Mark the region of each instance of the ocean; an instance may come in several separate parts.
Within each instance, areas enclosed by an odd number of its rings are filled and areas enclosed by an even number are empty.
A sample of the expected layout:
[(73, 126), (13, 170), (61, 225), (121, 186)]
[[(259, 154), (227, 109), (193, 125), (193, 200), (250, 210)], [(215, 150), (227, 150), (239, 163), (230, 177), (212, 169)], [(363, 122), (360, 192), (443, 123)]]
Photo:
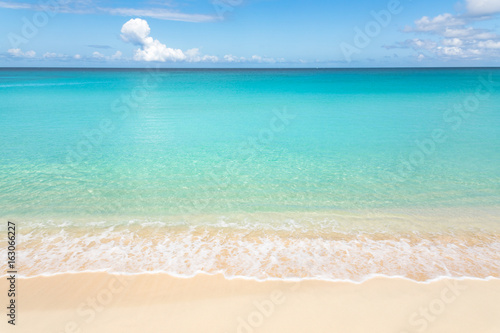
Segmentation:
[(19, 273), (26, 277), (70, 272), (97, 271), (124, 273), (160, 272), (178, 276), (191, 276), (200, 272), (261, 279), (294, 279), (361, 280), (377, 275), (406, 277), (421, 281), (442, 277), (500, 277), (500, 69), (279, 69), (265, 70), (243, 69), (24, 69), (0, 69), (0, 204), (1, 232), (6, 231), (7, 219), (18, 226)]

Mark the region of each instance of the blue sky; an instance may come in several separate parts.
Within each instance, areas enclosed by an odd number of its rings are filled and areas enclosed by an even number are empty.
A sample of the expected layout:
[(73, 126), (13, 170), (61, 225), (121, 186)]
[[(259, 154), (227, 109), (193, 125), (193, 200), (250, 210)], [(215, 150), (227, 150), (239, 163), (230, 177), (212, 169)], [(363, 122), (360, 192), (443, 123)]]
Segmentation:
[(124, 1), (106, 0), (0, 0), (0, 15), (2, 22), (0, 29), (0, 67), (40, 66), (61, 67), (148, 67), (152, 66), (171, 67), (388, 67), (463, 66), (500, 66), (500, 0), (370, 0), (348, 0), (344, 1), (322, 0), (165, 0)]

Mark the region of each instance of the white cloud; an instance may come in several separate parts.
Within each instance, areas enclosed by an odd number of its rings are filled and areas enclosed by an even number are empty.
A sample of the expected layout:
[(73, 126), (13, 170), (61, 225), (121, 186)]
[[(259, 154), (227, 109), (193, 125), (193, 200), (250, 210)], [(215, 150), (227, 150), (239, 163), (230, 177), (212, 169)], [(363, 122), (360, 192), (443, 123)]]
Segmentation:
[(447, 13), (431, 18), (425, 16), (420, 19), (415, 21), (415, 27), (405, 27), (404, 32), (412, 32), (434, 34), (449, 38), (453, 38), (457, 37), (464, 38), (487, 39), (494, 38), (496, 35), (484, 29), (479, 29), (468, 26), (469, 22), (463, 17), (458, 17), (448, 13)]
[(466, 0), (467, 5), (467, 9), (470, 14), (477, 15), (488, 15), (493, 14), (500, 13), (500, 1), (498, 0)]
[[(42, 57), (45, 59), (50, 58), (57, 58), (58, 56), (58, 55), (57, 53), (46, 52)], [(60, 57), (61, 56), (63, 55), (59, 55)]]
[(31, 58), (35, 57), (36, 53), (35, 51), (31, 50), (29, 52), (28, 50), (25, 54), (25, 57)]
[(196, 63), (201, 62), (218, 63), (222, 62), (235, 63), (251, 62), (260, 63), (269, 63), (284, 62), (283, 58), (277, 59), (255, 55), (250, 58), (240, 57), (229, 55), (225, 55), (221, 60), (218, 56), (212, 55), (205, 55), (201, 53), (199, 48), (194, 48), (183, 51), (180, 49), (169, 48), (158, 40), (150, 36), (151, 30), (147, 21), (139, 18), (128, 20), (121, 28), (121, 37), (123, 41), (140, 47), (134, 51), (133, 59), (137, 61), (153, 61), (164, 62), (169, 61), (173, 62), (182, 61)]
[(31, 58), (35, 57), (36, 53), (35, 51), (31, 50), (26, 52), (22, 52), (22, 50), (18, 48), (14, 48), (16, 49), (10, 49), (7, 51), (10, 56), (17, 58)]
[(199, 49), (197, 48), (192, 48), (194, 49), (190, 49), (185, 52), (187, 62), (214, 62), (214, 63), (219, 61), (219, 59), (217, 56), (207, 55), (203, 55), (201, 54)]
[(424, 54), (426, 58), (432, 57), (439, 58), (443, 60), (456, 59), (497, 59), (500, 55), (500, 41), (500, 36), (493, 31), (485, 29), (476, 28), (471, 25), (479, 20), (491, 19), (491, 17), (456, 16), (451, 14), (446, 13), (432, 18), (425, 16), (420, 19), (415, 21), (414, 27), (406, 27), (404, 31), (408, 33), (416, 33), (430, 36), (424, 39), (416, 38), (397, 43), (391, 46), (386, 46), (386, 48), (411, 48), (416, 51), (420, 55)]
[(121, 51), (117, 51), (109, 58), (112, 60), (117, 60), (121, 58), (122, 57), (122, 53)]
[(453, 46), (455, 47), (438, 47), (438, 50), (440, 50), (442, 54), (449, 56), (463, 56), (464, 54), (464, 50), (461, 48), (457, 47)]
[(99, 52), (96, 51), (92, 53), (92, 57), (96, 59), (102, 60), (105, 59), (105, 56)]
[(478, 43), (478, 47), (482, 48), (493, 49), (500, 49), (500, 41), (495, 41), (489, 40), (487, 41), (482, 41)]
[(90, 57), (81, 56), (80, 54), (76, 54), (73, 58), (78, 60), (82, 59), (98, 61), (120, 60), (122, 56), (122, 52), (121, 51), (117, 51), (112, 55), (107, 55), (100, 53), (102, 52), (94, 51)]
[(444, 39), (442, 42), (443, 45), (448, 46), (455, 46), (459, 47), (463, 45), (463, 41), (461, 39), (457, 38), (451, 38), (449, 39)]
[(483, 29), (477, 29), (469, 26), (469, 27), (450, 28), (446, 28), (439, 33), (444, 37), (451, 38), (460, 37), (458, 38), (477, 39), (485, 39), (496, 38), (496, 35)]
[(260, 63), (276, 63), (277, 61), (276, 59), (268, 57), (264, 57), (257, 55), (253, 55), (250, 60), (250, 61)]
[(411, 48), (415, 50), (431, 50), (437, 47), (437, 43), (431, 40), (426, 39), (424, 40), (417, 38), (413, 38), (415, 39), (408, 39), (403, 42), (398, 42), (394, 45), (387, 46), (383, 46), (387, 49), (406, 48)]
[(223, 60), (224, 62), (233, 63), (268, 63), (285, 62), (285, 58), (274, 59), (276, 58), (267, 57), (263, 57), (259, 55), (253, 55), (253, 56), (249, 58), (243, 57), (238, 57), (231, 54), (230, 54), (223, 56)]
[(417, 32), (437, 32), (451, 26), (456, 26), (465, 25), (465, 20), (457, 18), (451, 14), (445, 13), (446, 14), (439, 15), (433, 18), (428, 18), (430, 17), (425, 16), (420, 19), (415, 21), (415, 28), (407, 27), (405, 29), (406, 32), (416, 31)]
[[(147, 38), (151, 31), (147, 21), (137, 18), (136, 19), (132, 19), (128, 21), (122, 26), (121, 33), (121, 37), (123, 41), (132, 43), (138, 45), (143, 45), (146, 38)], [(152, 39), (151, 37), (148, 38)]]
[(163, 62), (168, 61), (179, 61), (186, 60), (186, 56), (181, 49), (177, 49), (169, 48), (164, 44), (157, 40), (149, 36), (150, 32), (150, 28), (146, 20), (138, 18), (127, 21), (122, 27), (121, 32), (121, 38), (125, 41), (139, 46), (141, 47), (134, 52), (134, 60), (139, 61), (159, 61)]
[(401, 42), (394, 46), (385, 47), (389, 49), (396, 48), (411, 48), (420, 54), (426, 53), (428, 59), (430, 55), (436, 57), (446, 60), (453, 59), (478, 59), (484, 56), (495, 56), (490, 52), (483, 52), (487, 45), (495, 46), (492, 44), (483, 44), (486, 42), (479, 42), (476, 40), (464, 40), (455, 38), (453, 39), (443, 39), (437, 42), (427, 39), (423, 40), (419, 39), (411, 39)]
[(169, 61), (181, 61), (186, 59), (186, 57), (182, 50), (178, 49), (169, 48), (157, 40), (155, 40), (151, 39), (146, 40), (142, 47), (136, 50), (134, 56), (134, 60), (141, 61), (158, 61), (162, 62)]
[(245, 62), (246, 60), (246, 58), (244, 57), (239, 57), (229, 54), (230, 55), (226, 55), (222, 58), (227, 62)]

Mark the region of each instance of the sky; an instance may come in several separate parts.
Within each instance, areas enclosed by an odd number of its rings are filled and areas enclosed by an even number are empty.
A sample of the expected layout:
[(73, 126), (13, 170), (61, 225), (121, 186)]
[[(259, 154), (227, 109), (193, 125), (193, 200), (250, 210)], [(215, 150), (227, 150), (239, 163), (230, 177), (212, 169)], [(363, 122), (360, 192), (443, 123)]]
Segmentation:
[(0, 0), (0, 67), (191, 67), (195, 68), (244, 67), (438, 67), (471, 67), (500, 66), (500, 0), (257, 0), (121, 0)]

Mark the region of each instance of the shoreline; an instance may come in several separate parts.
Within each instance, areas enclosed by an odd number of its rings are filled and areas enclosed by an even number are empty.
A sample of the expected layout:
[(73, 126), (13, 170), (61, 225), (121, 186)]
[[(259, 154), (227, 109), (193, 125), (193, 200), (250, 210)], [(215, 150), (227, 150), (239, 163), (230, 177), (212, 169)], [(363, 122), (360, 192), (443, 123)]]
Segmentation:
[[(227, 276), (223, 272), (209, 273), (200, 271), (190, 275), (186, 275), (159, 271), (135, 272), (114, 272), (102, 270), (89, 270), (85, 271), (72, 271), (49, 273), (43, 273), (31, 276), (24, 276), (17, 273), (15, 278), (26, 280), (44, 278), (50, 278), (68, 275), (83, 275), (102, 274), (111, 276), (131, 278), (156, 275), (176, 279), (186, 280), (201, 277), (217, 277), (219, 276), (228, 281), (236, 280), (249, 281), (260, 283), (272, 282), (295, 283), (306, 282), (311, 281), (315, 282), (336, 283), (362, 284), (375, 279), (402, 280), (419, 284), (429, 284), (445, 280), (468, 281), (500, 281), (500, 276), (494, 276), (492, 275), (483, 277), (469, 276), (439, 276), (423, 280), (418, 280), (399, 275), (393, 276), (381, 274), (373, 274), (358, 280), (336, 278), (314, 277), (269, 277), (261, 279), (253, 276)], [(0, 279), (10, 276), (7, 274), (0, 275)]]
[[(5, 332), (101, 332), (118, 331), (127, 333), (142, 330), (148, 332), (234, 332), (239, 333), (262, 332), (391, 332), (398, 333), (425, 332), (493, 332), (500, 327), (500, 319), (497, 315), (500, 310), (500, 279), (496, 278), (481, 280), (474, 278), (442, 278), (427, 282), (419, 282), (397, 277), (376, 277), (360, 282), (305, 280), (296, 282), (275, 280), (261, 281), (238, 278), (226, 279), (220, 274), (213, 275), (199, 274), (190, 278), (181, 278), (157, 273), (132, 275), (100, 273), (63, 273), (47, 277), (18, 278), (17, 323), (15, 327), (6, 324), (6, 319), (0, 325), (6, 328)], [(7, 290), (6, 278), (2, 278), (0, 284), (2, 290)], [(1, 300), (5, 303), (6, 295)]]
[(265, 214), (216, 216), (212, 215), (192, 216), (185, 221), (165, 220), (161, 222), (124, 221), (120, 225), (109, 221), (103, 224), (81, 221), (73, 223), (43, 223), (17, 222), (18, 243), (17, 248), (20, 257), (24, 257), (18, 268), (26, 277), (63, 272), (99, 272), (140, 274), (144, 272), (168, 273), (174, 276), (192, 276), (201, 272), (209, 274), (223, 273), (228, 277), (251, 277), (261, 280), (272, 278), (304, 279), (317, 277), (327, 280), (343, 280), (362, 281), (372, 276), (401, 276), (424, 282), (440, 276), (485, 278), (489, 276), (500, 276), (499, 256), (500, 244), (500, 210), (491, 208), (478, 214), (465, 210), (443, 210), (401, 214), (376, 212), (369, 213), (323, 212), (290, 215), (277, 213)]

